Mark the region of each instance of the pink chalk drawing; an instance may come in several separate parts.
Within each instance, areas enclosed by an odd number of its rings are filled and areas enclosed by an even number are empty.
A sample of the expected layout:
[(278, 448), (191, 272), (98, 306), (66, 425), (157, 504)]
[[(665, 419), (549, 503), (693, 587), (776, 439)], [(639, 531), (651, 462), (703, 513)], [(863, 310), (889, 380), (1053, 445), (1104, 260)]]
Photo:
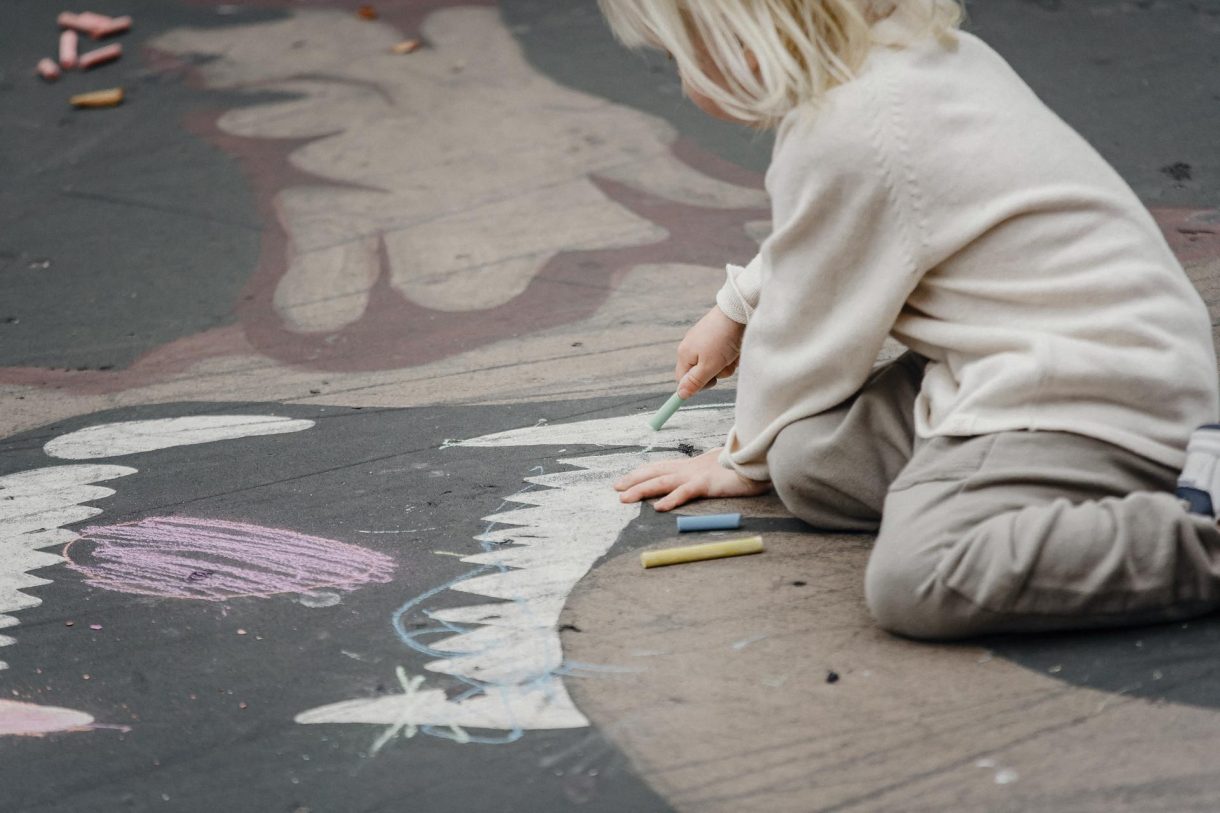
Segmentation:
[(178, 516), (148, 518), (134, 522), (84, 528), (80, 538), (63, 550), (71, 569), (81, 572), (90, 586), (117, 592), (173, 598), (221, 601), (237, 597), (261, 597), (329, 588), (352, 590), (367, 583), (388, 582), (395, 567), (392, 558), (359, 546), (291, 531), (235, 522)]
[(60, 707), (40, 705), (16, 701), (0, 699), (0, 735), (37, 736), (63, 731), (87, 731), (92, 729), (93, 718), (87, 713)]

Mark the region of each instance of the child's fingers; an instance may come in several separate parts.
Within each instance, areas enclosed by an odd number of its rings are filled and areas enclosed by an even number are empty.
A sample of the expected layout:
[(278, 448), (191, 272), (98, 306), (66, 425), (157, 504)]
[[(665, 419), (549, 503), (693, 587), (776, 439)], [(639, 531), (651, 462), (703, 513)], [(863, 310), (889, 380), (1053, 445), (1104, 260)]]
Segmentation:
[(620, 496), (620, 501), (625, 503), (634, 502), (649, 498), (668, 494), (676, 488), (683, 482), (681, 477), (673, 474), (665, 474), (640, 483), (624, 491)]
[(684, 377), (697, 363), (697, 359), (693, 358), (687, 359), (680, 356), (675, 365), (674, 378), (675, 382), (680, 382)]
[(710, 381), (715, 380), (715, 372), (710, 365), (700, 363), (694, 366), (680, 379), (677, 391), (681, 398), (688, 398), (706, 387)]
[(664, 512), (680, 506), (696, 498), (704, 495), (700, 493), (700, 488), (689, 482), (682, 484), (661, 499), (655, 502), (653, 506), (656, 511)]
[(693, 365), (684, 368), (681, 363), (675, 373), (675, 379), (677, 382), (677, 394), (684, 399), (689, 397), (698, 391), (698, 386), (692, 383), (692, 377), (697, 369), (697, 365)]
[(637, 484), (671, 471), (684, 461), (678, 460), (664, 460), (648, 464), (637, 468), (622, 477), (614, 483), (614, 488), (619, 491), (625, 490)]
[(685, 340), (678, 345), (676, 357), (674, 378), (676, 382), (680, 382), (685, 375), (700, 362), (700, 353), (693, 349), (688, 341)]

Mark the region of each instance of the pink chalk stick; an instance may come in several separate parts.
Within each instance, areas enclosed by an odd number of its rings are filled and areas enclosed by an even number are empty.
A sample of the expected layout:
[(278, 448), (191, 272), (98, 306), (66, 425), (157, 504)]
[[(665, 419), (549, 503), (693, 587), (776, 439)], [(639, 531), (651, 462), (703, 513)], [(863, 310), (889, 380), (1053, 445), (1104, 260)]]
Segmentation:
[(78, 63), (78, 46), (79, 36), (75, 30), (66, 30), (61, 33), (59, 45), (59, 63), (62, 68), (69, 69), (76, 67)]
[(112, 18), (104, 25), (91, 26), (88, 32), (92, 39), (98, 40), (128, 31), (131, 27), (133, 22), (131, 16), (123, 16)]
[(132, 24), (131, 16), (111, 17), (91, 12), (74, 13), (70, 12), (61, 12), (58, 17), (58, 23), (61, 28), (73, 30), (87, 34), (94, 39), (100, 39), (129, 30)]
[(119, 58), (122, 54), (122, 46), (118, 43), (114, 43), (88, 52), (80, 56), (78, 64), (83, 71), (101, 64), (112, 61)]
[(61, 71), (59, 66), (51, 58), (43, 58), (37, 64), (36, 71), (42, 78), (48, 81), (54, 81), (61, 77)]
[(92, 12), (87, 11), (76, 15), (77, 22), (82, 25), (91, 28), (107, 25), (111, 22), (112, 18)]

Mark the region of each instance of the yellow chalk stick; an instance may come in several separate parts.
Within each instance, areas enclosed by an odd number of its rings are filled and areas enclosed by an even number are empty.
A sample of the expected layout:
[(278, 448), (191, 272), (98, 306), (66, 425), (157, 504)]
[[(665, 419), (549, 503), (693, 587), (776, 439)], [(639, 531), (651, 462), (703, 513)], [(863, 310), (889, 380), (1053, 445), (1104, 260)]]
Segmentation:
[(123, 101), (123, 88), (115, 88), (71, 96), (70, 102), (74, 107), (83, 108), (114, 107)]
[(719, 558), (759, 553), (764, 550), (762, 536), (752, 536), (747, 538), (642, 552), (640, 556), (643, 567), (648, 568)]

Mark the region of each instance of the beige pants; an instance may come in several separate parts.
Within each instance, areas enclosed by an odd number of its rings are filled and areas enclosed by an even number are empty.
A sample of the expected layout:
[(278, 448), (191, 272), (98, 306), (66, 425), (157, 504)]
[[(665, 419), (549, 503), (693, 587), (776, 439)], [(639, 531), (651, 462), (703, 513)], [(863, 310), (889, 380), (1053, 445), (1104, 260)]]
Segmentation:
[(923, 359), (909, 353), (876, 370), (857, 395), (839, 407), (792, 424), (780, 433), (767, 457), (776, 491), (790, 511), (818, 529), (878, 532), (867, 568), (864, 593), (870, 610), (883, 628), (911, 637), (944, 639), (991, 633), (1115, 626), (1199, 615), (1220, 605), (1220, 534), (1213, 520), (1188, 514), (1173, 492), (1178, 472), (1108, 443), (1071, 433), (1018, 431), (959, 438), (916, 439), (913, 430), (913, 404), (922, 377)]

